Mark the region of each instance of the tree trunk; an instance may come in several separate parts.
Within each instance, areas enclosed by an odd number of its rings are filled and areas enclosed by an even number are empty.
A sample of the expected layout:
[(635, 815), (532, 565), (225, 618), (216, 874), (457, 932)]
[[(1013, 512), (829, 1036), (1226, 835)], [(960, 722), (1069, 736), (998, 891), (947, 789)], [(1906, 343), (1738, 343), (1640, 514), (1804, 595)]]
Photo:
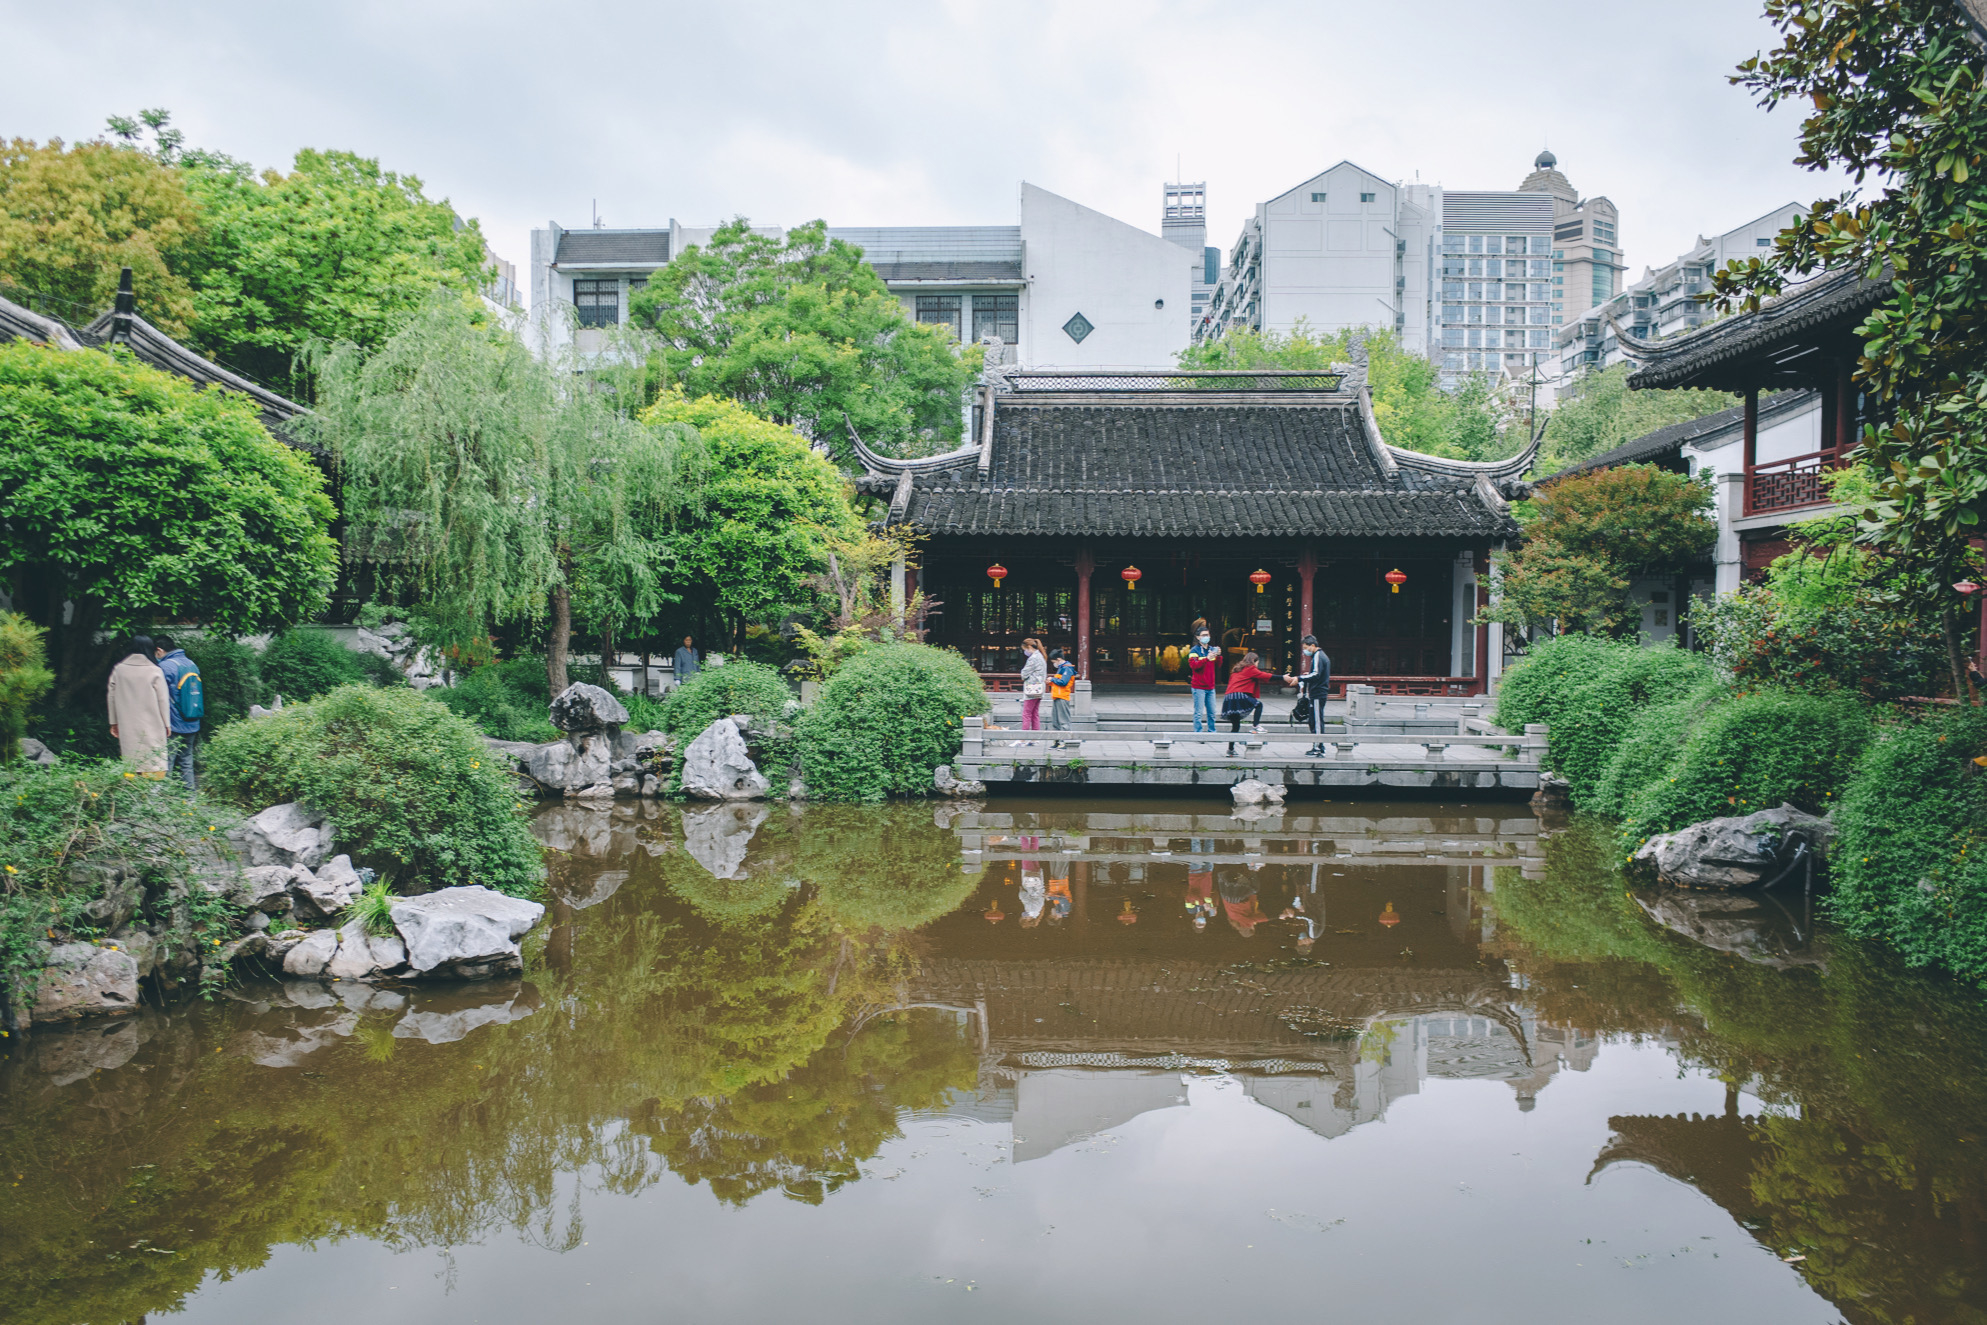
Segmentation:
[(600, 648), (600, 663), (603, 669), (603, 678), (605, 668), (619, 662), (615, 646), (615, 632), (612, 623), (602, 625)]
[(1941, 608), (1941, 615), (1948, 662), (1951, 673), (1954, 699), (1962, 704), (1970, 701), (1970, 689), (1960, 645), (1956, 611), (1948, 605)]
[(551, 695), (555, 698), (566, 690), (569, 684), (567, 669), (572, 626), (570, 588), (563, 583), (550, 590), (552, 616), (547, 645), (546, 671)]

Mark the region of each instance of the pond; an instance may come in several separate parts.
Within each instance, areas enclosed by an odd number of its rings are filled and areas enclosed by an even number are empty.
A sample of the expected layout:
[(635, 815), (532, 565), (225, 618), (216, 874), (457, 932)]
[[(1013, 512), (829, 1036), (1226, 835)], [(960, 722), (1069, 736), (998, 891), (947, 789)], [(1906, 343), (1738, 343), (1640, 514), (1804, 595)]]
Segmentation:
[(628, 806), (540, 813), (554, 900), (519, 981), (432, 993), (269, 981), (115, 1022), (35, 1033), (0, 1060), (0, 1320), (123, 1323), (169, 1311), (190, 1322), (820, 1319), (831, 1321), (1209, 1319), (1241, 1309), (1364, 1322), (1987, 1321), (1987, 999), (1821, 933), (1796, 882), (1762, 901), (1633, 891), (1612, 873), (1606, 833), (1502, 804), (1307, 802), (1252, 820), (1190, 802), (1059, 798), (961, 807)]

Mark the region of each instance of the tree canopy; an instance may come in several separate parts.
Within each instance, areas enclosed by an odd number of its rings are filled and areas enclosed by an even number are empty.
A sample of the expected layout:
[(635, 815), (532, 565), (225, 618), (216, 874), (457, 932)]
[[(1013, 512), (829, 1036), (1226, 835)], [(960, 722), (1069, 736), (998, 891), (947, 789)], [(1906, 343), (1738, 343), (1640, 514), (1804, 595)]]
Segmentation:
[(955, 346), (945, 328), (913, 322), (854, 245), (829, 237), (821, 220), (797, 227), (782, 239), (754, 231), (743, 217), (720, 227), (707, 245), (688, 247), (630, 300), (630, 320), (660, 337), (659, 355), (668, 378), (691, 396), (726, 396), (826, 447), (843, 463), (853, 463), (851, 432), (885, 454), (912, 456), (940, 453), (955, 446), (962, 432), (964, 393), (979, 369), (979, 350)]
[(121, 267), (130, 266), (147, 318), (171, 335), (186, 335), (195, 317), (194, 291), (187, 278), (202, 234), (197, 205), (186, 191), (179, 173), (143, 152), (97, 140), (68, 146), (57, 138), (43, 144), (17, 138), (0, 145), (0, 285), (10, 298), (76, 325), (85, 324), (113, 302)]
[(325, 607), (336, 566), (336, 550), (328, 531), (334, 511), (315, 466), (267, 433), (251, 403), (222, 391), (202, 389), (119, 354), (61, 351), (17, 341), (0, 347), (0, 574), (19, 608), (51, 634), (61, 703), (95, 674), (108, 655), (95, 642), (96, 632), (124, 633), (159, 620), (193, 619), (227, 634), (255, 633), (309, 619)]
[(700, 437), (706, 456), (701, 479), (687, 500), (671, 541), (682, 592), (706, 603), (735, 624), (813, 600), (810, 578), (823, 564), (823, 541), (830, 534), (853, 539), (862, 533), (848, 484), (834, 466), (792, 429), (767, 420), (735, 402), (710, 396), (692, 398), (679, 389), (667, 392), (641, 416), (652, 429), (689, 424)]
[(1627, 381), (1633, 365), (1623, 363), (1583, 376), (1555, 405), (1546, 424), (1537, 471), (1548, 475), (1668, 426), (1689, 421), (1733, 406), (1738, 398), (1723, 393), (1700, 390), (1628, 390)]
[(376, 353), (347, 341), (319, 355), (320, 406), (310, 425), (340, 463), (350, 554), (375, 565), (384, 591), (412, 595), (435, 644), (466, 646), (488, 636), (496, 622), (550, 619), (546, 674), (553, 695), (565, 688), (574, 590), (584, 577), (626, 591), (632, 612), (649, 615), (661, 606), (672, 516), (697, 460), (694, 435), (679, 427), (640, 427), (615, 409), (616, 393), (599, 389), (564, 365), (537, 358), (509, 331), (492, 323), (473, 300), (437, 293)]
[(180, 170), (187, 192), (197, 204), (206, 233), (191, 270), (196, 345), (264, 381), (288, 378), (297, 353), (310, 341), (347, 341), (366, 349), (378, 349), (439, 287), (472, 292), (484, 283), (486, 252), (477, 221), (461, 221), (445, 201), (429, 201), (418, 178), (382, 169), (379, 162), (347, 151), (300, 150), (288, 175), (270, 169), (255, 177), (247, 168), (202, 157), (187, 161)]
[(1263, 368), (1326, 369), (1364, 359), (1375, 417), (1383, 436), (1394, 445), (1432, 455), (1471, 460), (1495, 459), (1518, 452), (1526, 442), (1523, 426), (1510, 427), (1488, 377), (1478, 373), (1464, 377), (1454, 391), (1443, 391), (1436, 366), (1424, 356), (1404, 349), (1392, 332), (1372, 327), (1317, 335), (1302, 318), (1287, 332), (1233, 328), (1220, 339), (1190, 346), (1177, 357), (1180, 368), (1202, 370)]
[(1865, 510), (1865, 536), (1924, 567), (1918, 594), (1941, 604), (1955, 689), (1963, 690), (1953, 599), (1945, 587), (1987, 521), (1987, 354), (1981, 349), (1987, 294), (1987, 51), (1972, 35), (1960, 5), (1950, 0), (1767, 0), (1764, 13), (1783, 37), (1780, 46), (1741, 63), (1733, 81), (1753, 91), (1768, 109), (1786, 102), (1806, 107), (1796, 165), (1847, 172), (1856, 187), (1814, 203), (1805, 224), (1781, 232), (1769, 256), (1731, 263), (1715, 277), (1724, 306), (1752, 310), (1795, 278), (1829, 268), (1891, 280), (1891, 291), (1859, 328), (1865, 344), (1854, 374), (1886, 421), (1864, 427), (1859, 454), (1878, 480), (1877, 499)]
[(1607, 634), (1628, 633), (1640, 618), (1628, 594), (1633, 575), (1662, 572), (1707, 552), (1716, 541), (1717, 527), (1709, 515), (1713, 497), (1707, 484), (1648, 465), (1625, 465), (1567, 477), (1540, 488), (1525, 513), (1524, 544), (1515, 552), (1496, 554), (1492, 561), (1501, 581), (1501, 594), (1488, 613), (1494, 619), (1525, 625)]

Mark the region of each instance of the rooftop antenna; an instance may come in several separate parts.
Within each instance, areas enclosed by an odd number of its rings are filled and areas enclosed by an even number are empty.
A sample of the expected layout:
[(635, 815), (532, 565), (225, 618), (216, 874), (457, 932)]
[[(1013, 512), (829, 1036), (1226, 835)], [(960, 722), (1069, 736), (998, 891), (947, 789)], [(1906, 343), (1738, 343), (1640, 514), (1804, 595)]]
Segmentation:
[(598, 230), (604, 228), (602, 220), (598, 212), (597, 205), (597, 199), (593, 199), (593, 211), (592, 228)]

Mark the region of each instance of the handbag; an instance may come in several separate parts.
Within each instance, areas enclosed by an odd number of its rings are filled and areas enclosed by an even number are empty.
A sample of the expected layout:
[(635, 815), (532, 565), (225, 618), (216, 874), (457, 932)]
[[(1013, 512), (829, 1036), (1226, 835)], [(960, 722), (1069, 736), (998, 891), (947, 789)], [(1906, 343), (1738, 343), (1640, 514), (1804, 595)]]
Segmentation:
[(1313, 702), (1308, 696), (1299, 700), (1290, 714), (1289, 721), (1294, 725), (1309, 726), (1312, 720)]
[(1044, 693), (1046, 688), (1044, 682), (1032, 679), (1023, 682), (1022, 693), (1025, 697), (1041, 697)]

